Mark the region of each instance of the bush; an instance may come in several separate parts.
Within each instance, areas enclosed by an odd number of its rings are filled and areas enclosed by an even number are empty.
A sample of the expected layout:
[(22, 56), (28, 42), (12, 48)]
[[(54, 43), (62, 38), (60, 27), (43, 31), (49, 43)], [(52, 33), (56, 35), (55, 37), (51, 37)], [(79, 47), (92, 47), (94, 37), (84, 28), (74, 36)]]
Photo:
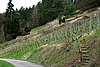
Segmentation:
[(6, 41), (5, 39), (0, 39), (0, 43), (2, 43)]
[(74, 3), (67, 1), (65, 3), (64, 1), (64, 6), (63, 15), (68, 16), (74, 12), (75, 11), (75, 7)]

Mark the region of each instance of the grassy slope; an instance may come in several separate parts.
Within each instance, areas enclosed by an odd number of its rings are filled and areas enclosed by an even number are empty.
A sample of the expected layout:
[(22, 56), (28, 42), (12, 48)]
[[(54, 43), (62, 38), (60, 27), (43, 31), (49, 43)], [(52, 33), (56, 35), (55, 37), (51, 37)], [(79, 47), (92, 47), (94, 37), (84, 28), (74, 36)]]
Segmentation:
[[(52, 66), (55, 67), (67, 67), (65, 66), (70, 67), (73, 65), (77, 65), (80, 66), (80, 63), (78, 62), (79, 58), (78, 47), (76, 41), (71, 43), (67, 46), (67, 48), (69, 47), (69, 49), (68, 49), (64, 48), (65, 46), (62, 44), (59, 45), (59, 44), (52, 45), (48, 46), (42, 50), (38, 53), (37, 52), (36, 56), (30, 56), (30, 59), (27, 59), (32, 62), (32, 60), (35, 60), (36, 62), (40, 62), (44, 64), (45, 66), (46, 64), (46, 67)], [(100, 50), (100, 32), (99, 32), (100, 30), (99, 30), (94, 34), (89, 36), (85, 36), (82, 38), (79, 39), (83, 42), (79, 43), (82, 45), (85, 45), (89, 47), (88, 49), (91, 55), (90, 57), (91, 57), (90, 65), (95, 65), (99, 67), (100, 65), (100, 61), (99, 63), (100, 59), (100, 52), (99, 54)]]
[(7, 62), (0, 60), (0, 67), (15, 67), (13, 65)]
[[(69, 42), (70, 38), (65, 38), (66, 34), (67, 34), (66, 32), (66, 28), (62, 27), (56, 31), (53, 31), (52, 33), (45, 35), (41, 35), (43, 36), (34, 38), (33, 39), (34, 35), (28, 35), (32, 37), (29, 37), (29, 39), (25, 40), (25, 37), (28, 37), (26, 36), (22, 37), (17, 40), (16, 39), (2, 44), (0, 44), (0, 57), (9, 58), (13, 58), (17, 59), (26, 60), (28, 61), (37, 63), (45, 65), (47, 67), (67, 67), (65, 66), (70, 67), (74, 65), (79, 66), (80, 66), (79, 60), (78, 45), (77, 41), (70, 42), (68, 45), (68, 40)], [(78, 40), (80, 40), (80, 45), (85, 45), (89, 47), (88, 51), (89, 49), (91, 56), (90, 66), (91, 65), (95, 65), (99, 67), (100, 61), (99, 63), (100, 59), (99, 57), (100, 55), (100, 41), (99, 43), (100, 39), (100, 30), (97, 30), (94, 34), (90, 35), (85, 35), (87, 36), (82, 37)], [(47, 30), (45, 29), (49, 27), (47, 26), (42, 26), (37, 28), (36, 28), (32, 30), (33, 34), (35, 32), (40, 32), (44, 30)]]
[[(63, 62), (65, 61), (62, 58), (63, 57), (65, 56), (65, 58), (70, 56), (70, 55), (67, 54), (67, 52), (66, 48), (62, 48), (66, 46), (64, 44), (63, 46), (64, 40), (64, 35), (60, 33), (60, 31), (64, 30), (63, 31), (65, 32), (64, 28), (62, 28), (56, 32), (54, 32), (51, 34), (49, 34), (45, 36), (35, 39), (36, 40), (35, 44), (33, 41), (35, 40), (30, 40), (24, 43), (20, 44), (14, 44), (17, 46), (10, 47), (6, 49), (5, 49), (2, 51), (0, 56), (2, 57), (11, 58), (19, 59), (26, 60), (33, 62), (39, 62), (45, 64), (47, 66), (49, 66), (53, 64), (55, 65), (53, 66), (57, 65), (62, 66), (62, 63)], [(38, 56), (42, 53), (43, 50), (46, 54), (47, 52), (48, 59), (47, 57)], [(56, 56), (61, 56), (59, 57), (60, 59), (57, 59), (55, 61), (51, 62), (54, 58), (53, 59), (54, 56), (54, 54), (56, 59), (58, 57)], [(45, 49), (45, 46), (41, 46), (46, 44), (50, 44), (46, 46), (48, 47)], [(55, 64), (53, 63), (57, 62), (62, 61), (60, 60), (62, 59), (62, 60), (63, 61), (62, 62)], [(57, 38), (55, 41), (55, 38), (51, 36), (55, 36), (56, 34)], [(69, 56), (62, 55), (64, 52)], [(36, 46), (39, 42), (39, 46), (38, 47)], [(56, 47), (56, 50), (53, 54), (53, 52), (55, 49)], [(40, 42), (43, 40), (44, 40), (44, 42)], [(78, 46), (73, 45), (76, 47)], [(58, 45), (59, 43), (60, 45), (61, 46)], [(74, 50), (75, 49), (71, 50), (74, 51)], [(49, 50), (48, 51), (48, 52), (45, 51)], [(60, 54), (58, 53), (61, 52)], [(70, 51), (69, 53), (71, 54)], [(48, 58), (50, 58), (51, 56), (51, 59)], [(7, 49), (7, 53), (6, 51)], [(58, 55), (56, 55), (57, 53)], [(58, 33), (59, 32), (59, 35)], [(53, 44), (55, 45), (52, 45)]]
[[(79, 57), (78, 48), (77, 41), (75, 41), (71, 43), (66, 46), (66, 45), (63, 38), (59, 40), (59, 38), (57, 39), (60, 41), (55, 41), (51, 42), (47, 41), (46, 43), (42, 43), (38, 42), (37, 43), (31, 42), (35, 40), (30, 40), (26, 42), (21, 44), (19, 43), (20, 44), (15, 44), (15, 46), (9, 47), (5, 49), (1, 52), (0, 51), (0, 55), (1, 57), (12, 58), (26, 60), (33, 62), (40, 63), (48, 67), (51, 66), (56, 67), (60, 67), (64, 66), (62, 67), (66, 66), (64, 67), (68, 66), (69, 67), (73, 65), (71, 64), (75, 65), (79, 65), (79, 61), (78, 63)], [(99, 58), (100, 54), (99, 53), (100, 49), (99, 51), (100, 47), (99, 49), (100, 45), (100, 32), (98, 31), (100, 31), (99, 29), (96, 33), (90, 36), (85, 36), (82, 38), (80, 38), (81, 42), (81, 46), (83, 44), (84, 46), (84, 44), (88, 46), (89, 46), (89, 50), (90, 50), (92, 55), (91, 56), (92, 59), (90, 63), (97, 65), (99, 62), (96, 61), (100, 59)], [(91, 43), (95, 41), (93, 40), (97, 41), (95, 42), (95, 46), (94, 43)], [(40, 39), (43, 38), (41, 39), (46, 39), (42, 37)], [(37, 38), (36, 42), (39, 39)], [(39, 43), (40, 45), (39, 44), (37, 48), (37, 45)], [(46, 35), (49, 36), (50, 38), (50, 35)], [(94, 55), (97, 54), (96, 56)], [(51, 39), (50, 41), (52, 41)], [(92, 45), (89, 45), (90, 44)], [(46, 46), (43, 46), (44, 45)], [(92, 50), (93, 49), (95, 50)]]

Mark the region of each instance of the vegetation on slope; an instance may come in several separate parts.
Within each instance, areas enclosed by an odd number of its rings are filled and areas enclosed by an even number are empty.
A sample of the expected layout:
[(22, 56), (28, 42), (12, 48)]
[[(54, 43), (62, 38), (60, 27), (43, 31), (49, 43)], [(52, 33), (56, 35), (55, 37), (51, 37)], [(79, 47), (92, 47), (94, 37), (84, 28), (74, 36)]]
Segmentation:
[[(67, 66), (69, 67), (74, 65), (78, 66), (76, 65), (80, 65), (79, 60), (80, 58), (79, 57), (78, 46), (77, 41), (75, 41), (73, 42), (66, 45), (68, 46), (64, 45), (67, 43), (61, 43), (57, 42), (57, 43), (51, 45), (47, 45), (38, 47), (32, 47), (32, 44), (30, 42), (19, 46), (20, 47), (16, 47), (8, 48), (10, 49), (6, 52), (0, 54), (1, 57), (12, 58), (26, 60), (33, 62), (40, 63), (46, 66), (47, 67), (53, 66), (54, 67), (63, 67), (61, 66), (65, 67)], [(89, 36), (90, 35), (85, 36), (81, 38), (80, 39), (81, 42), (80, 45), (84, 45), (88, 46), (89, 49), (87, 50), (89, 50), (91, 54), (91, 58), (90, 65), (98, 65), (98, 67), (100, 62), (98, 61), (100, 58), (99, 59), (100, 53), (99, 55), (100, 43), (100, 32), (99, 32), (100, 30), (97, 31), (97, 32)], [(94, 42), (95, 41), (97, 42)]]
[[(47, 0), (42, 0), (41, 2), (37, 2), (39, 3), (35, 6), (33, 5), (32, 9), (31, 7), (27, 8), (21, 7), (19, 11), (18, 9), (14, 10), (13, 7), (14, 5), (10, 2), (13, 0), (9, 0), (8, 7), (5, 14), (4, 24), (4, 28), (5, 38), (9, 40), (16, 38), (17, 35), (23, 35), (28, 34), (28, 33), (32, 28), (40, 26), (45, 24), (46, 23), (55, 19), (58, 17), (60, 19), (61, 19), (63, 15), (67, 17), (68, 17), (77, 9), (79, 8), (75, 7), (77, 5), (81, 8), (83, 8), (80, 6), (86, 6), (83, 4), (89, 4), (89, 5), (91, 4), (94, 6), (97, 4), (98, 7), (99, 5), (99, 0), (94, 1), (96, 0), (89, 1), (85, 0), (86, 1), (79, 1), (81, 0), (76, 1), (68, 0), (69, 1), (63, 0), (56, 0), (58, 1), (54, 0), (49, 1)], [(79, 5), (77, 4), (81, 4), (82, 5)], [(94, 5), (92, 4), (93, 3), (94, 3)], [(82, 13), (81, 10), (80, 12)], [(15, 25), (12, 25), (13, 24)]]
[[(69, 42), (70, 39), (66, 38), (65, 39), (66, 33), (66, 29), (67, 28), (63, 27), (58, 30), (44, 36), (38, 37), (35, 39), (34, 38), (26, 41), (22, 42), (15, 43), (15, 45), (11, 45), (10, 47), (6, 47), (5, 49), (1, 50), (0, 55), (0, 57), (12, 58), (26, 60), (33, 62), (42, 64), (48, 67), (52, 66), (55, 67), (64, 67), (68, 66), (69, 67), (75, 65), (73, 66), (77, 65), (75, 66), (80, 66), (79, 57), (78, 47), (79, 43), (77, 43), (77, 40), (73, 41), (74, 42)], [(94, 49), (96, 52), (95, 52), (98, 55), (96, 56), (95, 57), (93, 53), (91, 53), (91, 58), (92, 60), (90, 61), (90, 65), (97, 65), (99, 63), (96, 58), (99, 57), (99, 48), (100, 43), (99, 45), (100, 32), (99, 32), (100, 30), (97, 30), (95, 34), (85, 36), (79, 39), (80, 41), (80, 45), (84, 45), (89, 46), (89, 47), (88, 51), (89, 50), (93, 52), (94, 52), (94, 51), (90, 50), (92, 49), (90, 48), (94, 46)], [(94, 42), (95, 39), (96, 42), (95, 43), (97, 44), (93, 45), (88, 45), (93, 43), (90, 42)], [(96, 50), (95, 48), (97, 47), (98, 47)]]
[[(30, 36), (29, 38), (25, 37), (14, 40), (4, 43), (0, 45), (0, 57), (9, 58), (11, 58), (25, 60), (37, 63), (42, 64), (47, 67), (62, 67), (81, 66), (80, 58), (79, 50), (79, 45), (82, 46), (87, 46), (88, 48), (89, 53), (90, 51), (90, 56), (91, 60), (89, 62), (89, 66), (95, 65), (93, 66), (99, 66), (99, 61), (98, 63), (99, 58), (99, 49), (100, 34), (100, 30), (98, 26), (99, 23), (95, 21), (97, 20), (95, 19), (100, 19), (98, 18), (94, 19), (92, 19), (92, 21), (91, 25), (89, 20), (88, 22), (85, 20), (84, 24), (77, 25), (80, 23), (74, 24), (73, 24), (72, 28), (68, 28), (65, 26), (63, 26), (58, 29), (44, 35), (36, 37), (33, 35), (28, 35)], [(42, 27), (34, 28), (32, 32), (39, 32), (45, 30), (46, 30), (45, 27), (49, 28), (47, 27), (49, 26), (40, 26)], [(78, 42), (77, 41), (75, 37), (73, 37), (72, 33), (75, 33), (78, 37), (78, 41), (79, 39), (80, 43)], [(93, 53), (91, 52), (95, 52), (95, 54)], [(94, 55), (96, 54), (97, 56)], [(77, 26), (75, 26), (76, 24)], [(52, 30), (51, 28), (50, 30)], [(97, 57), (98, 59), (96, 59)], [(94, 32), (91, 32), (92, 31)], [(95, 49), (96, 48), (98, 49)], [(93, 49), (95, 50), (92, 50)]]

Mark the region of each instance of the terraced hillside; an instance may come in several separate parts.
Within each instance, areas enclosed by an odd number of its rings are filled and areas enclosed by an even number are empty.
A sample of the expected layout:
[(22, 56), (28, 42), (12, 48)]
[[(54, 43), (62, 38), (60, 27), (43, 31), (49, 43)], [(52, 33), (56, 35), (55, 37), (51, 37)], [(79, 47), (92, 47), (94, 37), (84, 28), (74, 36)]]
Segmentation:
[[(100, 50), (100, 16), (99, 14), (95, 16), (95, 14), (93, 17), (82, 20), (77, 21), (73, 23), (66, 23), (62, 25), (54, 24), (53, 23), (53, 22), (51, 24), (47, 24), (43, 26), (33, 29), (30, 33), (30, 35), (23, 36), (18, 37), (14, 40), (0, 44), (0, 57), (7, 58), (17, 59), (24, 60), (28, 61), (33, 62), (44, 65), (46, 67), (79, 67), (83, 66), (88, 67), (94, 66), (99, 67), (100, 65), (100, 52), (99, 54)], [(58, 22), (57, 20), (53, 21), (59, 23)], [(85, 55), (86, 58), (83, 58), (84, 56)], [(88, 54), (83, 54), (85, 53), (83, 52), (87, 53)], [(85, 49), (87, 50), (84, 50)], [(87, 56), (88, 55), (88, 58)]]

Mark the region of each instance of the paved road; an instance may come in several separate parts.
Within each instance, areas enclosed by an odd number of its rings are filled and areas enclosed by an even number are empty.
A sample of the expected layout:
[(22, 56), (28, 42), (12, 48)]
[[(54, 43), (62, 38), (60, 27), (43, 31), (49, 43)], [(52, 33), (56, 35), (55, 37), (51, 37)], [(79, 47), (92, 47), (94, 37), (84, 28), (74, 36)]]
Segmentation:
[(16, 67), (43, 67), (43, 66), (35, 64), (30, 62), (24, 61), (19, 60), (7, 59), (0, 58), (0, 60), (3, 60), (12, 64)]

